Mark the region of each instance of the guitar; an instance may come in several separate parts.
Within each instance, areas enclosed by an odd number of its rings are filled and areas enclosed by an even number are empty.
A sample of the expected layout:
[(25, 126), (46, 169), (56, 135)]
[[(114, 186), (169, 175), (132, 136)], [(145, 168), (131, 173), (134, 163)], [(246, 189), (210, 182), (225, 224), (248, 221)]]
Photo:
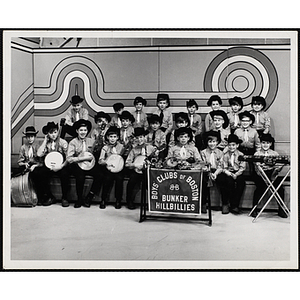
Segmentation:
[(113, 173), (117, 173), (121, 171), (123, 171), (122, 170), (124, 166), (124, 160), (122, 156), (117, 154), (111, 154), (106, 160), (106, 167), (109, 171)]

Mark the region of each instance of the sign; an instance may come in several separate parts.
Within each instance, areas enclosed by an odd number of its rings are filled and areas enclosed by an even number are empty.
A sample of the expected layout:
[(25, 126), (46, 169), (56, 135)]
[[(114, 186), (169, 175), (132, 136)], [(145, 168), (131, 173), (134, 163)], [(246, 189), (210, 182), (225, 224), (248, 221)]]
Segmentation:
[(148, 194), (149, 212), (153, 212), (179, 214), (201, 214), (202, 175), (202, 171), (198, 170), (184, 170), (162, 169), (153, 169), (148, 168), (147, 172), (148, 186)]

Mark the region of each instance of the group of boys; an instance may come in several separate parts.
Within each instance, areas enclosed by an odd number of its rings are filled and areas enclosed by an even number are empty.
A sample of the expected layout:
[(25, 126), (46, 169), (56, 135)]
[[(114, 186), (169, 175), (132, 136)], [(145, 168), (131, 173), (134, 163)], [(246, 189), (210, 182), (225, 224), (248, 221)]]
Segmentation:
[[(88, 111), (82, 105), (83, 99), (78, 96), (73, 96), (71, 101), (72, 107), (63, 121), (60, 136), (58, 125), (50, 121), (42, 130), (45, 135), (43, 143), (38, 147), (33, 139), (38, 132), (31, 126), (27, 127), (24, 133), (28, 141), (21, 147), (19, 161), (19, 165), (30, 170), (32, 180), (37, 189), (38, 205), (50, 205), (56, 201), (50, 191), (49, 182), (52, 174), (56, 174), (61, 178), (62, 194), (62, 207), (70, 206), (67, 200), (69, 174), (75, 175), (77, 199), (74, 207), (84, 206), (89, 207), (95, 196), (99, 194), (102, 185), (100, 208), (105, 208), (109, 198), (112, 187), (115, 181), (115, 193), (116, 201), (115, 208), (120, 209), (123, 192), (123, 181), (125, 176), (129, 177), (126, 195), (127, 208), (131, 209), (135, 208), (134, 200), (139, 187), (144, 177), (142, 171), (144, 164), (136, 165), (135, 160), (139, 156), (155, 158), (159, 165), (167, 168), (174, 166), (169, 161), (176, 161), (181, 168), (203, 169), (204, 173), (202, 211), (206, 213), (206, 201), (210, 186), (215, 182), (220, 188), (222, 199), (222, 213), (226, 214), (230, 212), (237, 214), (241, 213), (239, 206), (245, 185), (245, 180), (243, 174), (246, 168), (246, 162), (238, 160), (239, 156), (246, 155), (278, 156), (277, 152), (273, 151), (274, 140), (270, 133), (270, 118), (264, 110), (266, 106), (265, 99), (259, 96), (253, 97), (251, 105), (252, 111), (242, 111), (243, 103), (241, 97), (235, 97), (228, 100), (232, 110), (227, 113), (221, 109), (222, 101), (219, 96), (213, 95), (206, 104), (213, 109), (207, 115), (203, 126), (201, 116), (197, 114), (198, 104), (193, 98), (186, 102), (187, 113), (181, 112), (174, 115), (175, 126), (173, 126), (173, 117), (168, 94), (157, 94), (157, 108), (149, 117), (142, 109), (147, 105), (147, 101), (141, 97), (136, 97), (134, 103), (135, 111), (130, 113), (121, 102), (113, 105), (115, 115), (111, 118), (109, 114), (101, 111), (96, 114), (94, 119), (97, 126), (91, 133), (91, 137), (87, 137), (93, 127), (88, 118)], [(59, 151), (64, 157), (64, 162), (60, 167), (50, 168), (45, 167), (44, 160), (47, 154), (53, 151)], [(255, 205), (265, 189), (264, 183), (254, 167), (250, 162), (250, 172), (257, 186), (252, 203)], [(125, 168), (118, 172), (111, 172), (108, 163), (108, 158), (113, 154), (121, 156), (125, 162)], [(93, 176), (93, 184), (87, 196), (83, 197), (84, 180), (86, 175)], [(92, 157), (83, 154), (87, 152), (92, 153), (96, 162), (90, 170), (84, 170), (79, 163), (91, 161)], [(64, 140), (66, 132), (73, 137), (69, 144)], [(280, 217), (286, 217), (285, 213), (279, 208)], [(257, 211), (253, 211), (252, 215), (256, 217)], [(284, 193), (281, 188), (278, 193)]]

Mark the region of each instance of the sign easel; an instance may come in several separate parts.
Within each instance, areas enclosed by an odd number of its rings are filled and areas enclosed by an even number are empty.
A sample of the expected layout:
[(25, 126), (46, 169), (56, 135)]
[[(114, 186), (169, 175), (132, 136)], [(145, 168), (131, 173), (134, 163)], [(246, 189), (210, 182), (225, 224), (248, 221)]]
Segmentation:
[(208, 218), (197, 217), (201, 215), (202, 180), (203, 174), (202, 170), (188, 170), (160, 169), (152, 168), (149, 166), (143, 173), (145, 177), (142, 183), (140, 217), (139, 223), (149, 219), (157, 219), (162, 218), (173, 219), (205, 221), (210, 226), (212, 225), (211, 202), (208, 196)]

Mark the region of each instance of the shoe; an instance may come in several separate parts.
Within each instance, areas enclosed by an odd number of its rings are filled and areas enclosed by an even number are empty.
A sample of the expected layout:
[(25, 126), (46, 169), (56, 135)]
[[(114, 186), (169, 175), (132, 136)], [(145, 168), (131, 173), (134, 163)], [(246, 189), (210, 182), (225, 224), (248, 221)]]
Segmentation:
[(228, 214), (229, 212), (229, 206), (227, 205), (222, 205), (222, 214)]
[(120, 209), (122, 205), (121, 204), (121, 200), (116, 200), (115, 209)]
[(105, 201), (102, 200), (100, 203), (99, 209), (100, 208), (101, 209), (105, 209), (106, 208)]
[(237, 207), (233, 208), (230, 208), (230, 212), (233, 214), (237, 215), (241, 214), (241, 212), (239, 208)]
[(51, 206), (49, 205), (53, 204), (53, 202), (51, 198), (46, 199), (43, 203), (43, 206)]
[(69, 206), (69, 202), (65, 199), (62, 199), (61, 203), (62, 201), (62, 207), (68, 207)]
[(257, 210), (255, 209), (251, 214), (252, 217), (256, 218), (258, 214)]
[(129, 203), (127, 207), (128, 209), (132, 210), (136, 209), (136, 207), (134, 203)]
[(90, 204), (94, 198), (95, 195), (93, 193), (89, 192), (89, 193), (86, 197), (83, 202), (83, 206), (86, 207), (88, 207), (89, 209), (90, 205)]
[(74, 205), (74, 208), (80, 208), (81, 207), (81, 203), (83, 202), (79, 201), (76, 201)]
[(281, 209), (279, 209), (278, 214), (279, 217), (283, 218), (287, 218), (289, 216)]
[(201, 213), (206, 214), (207, 212), (206, 204), (205, 204), (203, 205), (202, 205), (201, 209)]

